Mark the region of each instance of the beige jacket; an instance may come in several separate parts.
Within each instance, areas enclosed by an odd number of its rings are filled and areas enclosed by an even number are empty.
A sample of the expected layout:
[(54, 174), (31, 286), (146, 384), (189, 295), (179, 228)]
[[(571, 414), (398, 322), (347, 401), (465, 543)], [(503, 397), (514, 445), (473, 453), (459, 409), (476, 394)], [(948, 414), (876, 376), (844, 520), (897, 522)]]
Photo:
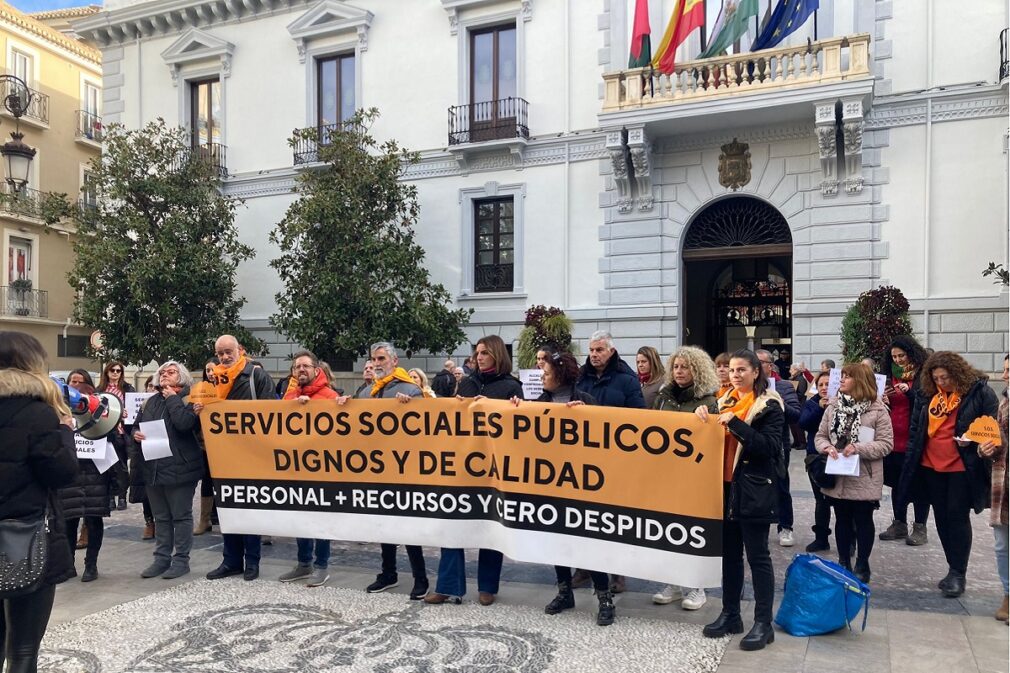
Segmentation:
[[(882, 496), (883, 480), (883, 458), (893, 450), (893, 432), (888, 410), (881, 401), (875, 400), (861, 416), (861, 426), (873, 428), (874, 437), (873, 441), (853, 444), (860, 458), (860, 471), (858, 476), (836, 476), (835, 487), (821, 490), (824, 495), (837, 499), (867, 501), (879, 500)], [(824, 414), (814, 442), (817, 451), (826, 454), (833, 447), (828, 437), (837, 406), (833, 400), (828, 406)]]

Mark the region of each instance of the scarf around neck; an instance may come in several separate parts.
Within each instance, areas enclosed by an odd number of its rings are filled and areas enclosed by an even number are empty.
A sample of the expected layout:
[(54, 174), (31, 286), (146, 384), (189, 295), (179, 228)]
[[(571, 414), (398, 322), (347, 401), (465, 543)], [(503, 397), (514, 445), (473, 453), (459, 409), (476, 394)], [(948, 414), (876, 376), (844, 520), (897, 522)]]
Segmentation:
[(836, 448), (842, 448), (849, 444), (855, 444), (858, 440), (861, 415), (866, 412), (872, 402), (865, 400), (857, 402), (849, 394), (839, 393), (831, 427), (829, 431), (829, 439)]
[(380, 379), (378, 378), (375, 380), (370, 393), (371, 397), (378, 397), (381, 393), (385, 386), (395, 380), (411, 384), (416, 385), (409, 375), (406, 370), (401, 367), (396, 367), (392, 373)]
[(298, 384), (297, 378), (292, 377), (283, 399), (287, 400), (296, 399), (300, 396), (306, 396), (313, 399), (322, 390), (329, 387), (328, 381), (324, 372), (320, 369), (315, 379), (311, 381), (303, 387)]
[(938, 389), (936, 394), (932, 399), (928, 407), (928, 423), (927, 432), (929, 437), (933, 437), (938, 430), (950, 414), (956, 410), (961, 400), (960, 396), (956, 391), (948, 394)]
[(235, 380), (245, 368), (247, 364), (247, 357), (243, 355), (238, 358), (234, 364), (230, 366), (219, 364), (214, 367), (218, 397), (223, 400), (227, 400)]
[(916, 372), (915, 366), (910, 364), (903, 367), (893, 363), (892, 362), (891, 369), (892, 378), (897, 381), (909, 382), (915, 378)]

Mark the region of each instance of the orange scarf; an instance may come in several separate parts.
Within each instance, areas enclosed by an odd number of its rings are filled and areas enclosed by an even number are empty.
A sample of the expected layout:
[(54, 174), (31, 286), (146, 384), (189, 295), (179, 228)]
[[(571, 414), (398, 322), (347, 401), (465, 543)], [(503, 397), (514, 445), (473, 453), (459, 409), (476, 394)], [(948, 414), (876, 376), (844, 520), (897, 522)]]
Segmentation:
[(732, 384), (724, 386), (720, 387), (720, 388), (716, 394), (716, 398), (717, 400), (721, 399), (728, 393), (733, 390)]
[(949, 393), (949, 395), (938, 389), (937, 393), (932, 399), (928, 407), (928, 425), (927, 432), (929, 437), (932, 437), (950, 414), (956, 410), (960, 402), (960, 395), (956, 392)]
[(247, 359), (245, 355), (241, 355), (231, 367), (221, 364), (215, 365), (214, 369), (216, 381), (216, 388), (219, 399), (227, 400), (236, 378), (243, 371), (247, 364)]
[(371, 397), (378, 397), (385, 386), (389, 383), (395, 380), (401, 381), (412, 385), (416, 385), (409, 375), (406, 370), (400, 367), (396, 367), (392, 373), (380, 379), (376, 379), (373, 385), (370, 393)]
[[(730, 389), (730, 392), (720, 398), (720, 413), (731, 412), (740, 420), (745, 421), (750, 410), (755, 402), (754, 391), (741, 395)], [(737, 438), (731, 433), (727, 431), (725, 436), (724, 453), (724, 463), (723, 480), (728, 483), (732, 481), (736, 460), (736, 455), (739, 445)]]

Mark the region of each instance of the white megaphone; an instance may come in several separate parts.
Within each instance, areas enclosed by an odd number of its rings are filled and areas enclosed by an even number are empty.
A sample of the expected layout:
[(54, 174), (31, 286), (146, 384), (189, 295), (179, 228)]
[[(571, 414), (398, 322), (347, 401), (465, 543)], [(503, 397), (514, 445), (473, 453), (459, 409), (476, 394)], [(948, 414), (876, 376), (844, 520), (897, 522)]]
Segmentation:
[(109, 393), (83, 393), (58, 380), (53, 380), (61, 389), (64, 399), (70, 408), (73, 416), (76, 421), (76, 432), (87, 439), (96, 440), (104, 438), (114, 430), (122, 418), (123, 404), (117, 396)]

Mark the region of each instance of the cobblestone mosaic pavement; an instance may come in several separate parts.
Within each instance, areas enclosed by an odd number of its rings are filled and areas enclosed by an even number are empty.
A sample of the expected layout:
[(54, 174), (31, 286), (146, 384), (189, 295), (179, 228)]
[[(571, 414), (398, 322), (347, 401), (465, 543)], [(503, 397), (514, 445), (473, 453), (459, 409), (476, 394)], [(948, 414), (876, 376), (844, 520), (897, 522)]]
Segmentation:
[(554, 671), (606, 671), (621, 670), (702, 673), (715, 671), (729, 639), (705, 639), (695, 626), (644, 619), (622, 619), (604, 630), (585, 611), (549, 617), (531, 606), (498, 605), (489, 609), (470, 602), (459, 606), (426, 606), (418, 602), (404, 602), (402, 595), (370, 595), (360, 591), (329, 587), (313, 589), (274, 582), (244, 582), (240, 577), (222, 581), (197, 580), (49, 629), (39, 671), (58, 673), (176, 672), (181, 673), (285, 673), (293, 671), (334, 671), (386, 673), (425, 673), (432, 671), (543, 673)]

